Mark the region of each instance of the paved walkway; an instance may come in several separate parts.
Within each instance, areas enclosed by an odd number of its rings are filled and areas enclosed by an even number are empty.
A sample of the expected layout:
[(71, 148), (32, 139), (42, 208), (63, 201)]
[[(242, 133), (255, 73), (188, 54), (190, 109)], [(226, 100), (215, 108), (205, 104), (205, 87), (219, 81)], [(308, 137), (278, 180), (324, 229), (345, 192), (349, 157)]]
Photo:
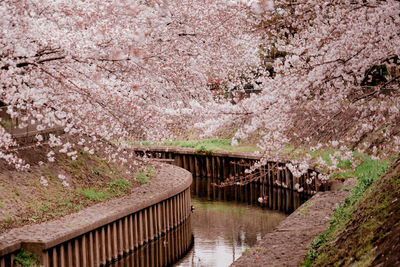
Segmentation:
[[(267, 234), (248, 252), (243, 255), (231, 265), (235, 267), (242, 266), (298, 266), (304, 259), (308, 246), (314, 239), (318, 235), (324, 232), (329, 227), (329, 221), (333, 216), (333, 211), (336, 205), (341, 204), (350, 193), (346, 191), (330, 191), (318, 193), (300, 207), (282, 222), (271, 232)], [(342, 185), (348, 187), (354, 180)]]

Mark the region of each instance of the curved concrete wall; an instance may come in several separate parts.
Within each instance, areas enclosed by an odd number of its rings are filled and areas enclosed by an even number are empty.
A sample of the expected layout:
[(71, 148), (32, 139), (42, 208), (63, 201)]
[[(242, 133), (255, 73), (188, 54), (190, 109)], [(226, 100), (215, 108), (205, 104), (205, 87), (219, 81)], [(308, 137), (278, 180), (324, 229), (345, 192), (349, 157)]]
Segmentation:
[[(176, 147), (160, 146), (151, 146), (149, 147), (138, 147), (134, 148), (137, 154), (169, 161), (175, 165), (183, 168), (189, 171), (196, 177), (210, 177), (222, 182), (225, 179), (231, 177), (244, 177), (246, 166), (252, 165), (260, 160), (260, 156), (248, 153), (213, 152), (207, 153), (201, 153), (197, 152), (193, 149)], [(314, 170), (308, 170), (308, 172), (300, 177), (294, 177), (284, 163), (274, 162), (270, 161), (259, 168), (260, 176), (255, 182), (269, 187), (280, 188), (295, 190), (296, 182), (304, 189), (303, 194), (313, 195), (319, 191), (324, 191), (328, 189), (329, 185), (317, 179), (310, 179)], [(307, 180), (311, 181), (311, 183), (307, 183)]]
[[(36, 225), (30, 225), (15, 229), (0, 235), (0, 267), (13, 266), (13, 255), (22, 248), (33, 253), (40, 261), (42, 266), (99, 266), (107, 264), (135, 250), (151, 241), (159, 238), (185, 222), (190, 216), (191, 211), (190, 198), (190, 186), (192, 182), (191, 174), (185, 170), (164, 164), (162, 170), (149, 183), (133, 189), (133, 193), (127, 196), (91, 206), (77, 213), (71, 214), (55, 221), (51, 221)], [(187, 242), (181, 246), (185, 251), (192, 245)]]

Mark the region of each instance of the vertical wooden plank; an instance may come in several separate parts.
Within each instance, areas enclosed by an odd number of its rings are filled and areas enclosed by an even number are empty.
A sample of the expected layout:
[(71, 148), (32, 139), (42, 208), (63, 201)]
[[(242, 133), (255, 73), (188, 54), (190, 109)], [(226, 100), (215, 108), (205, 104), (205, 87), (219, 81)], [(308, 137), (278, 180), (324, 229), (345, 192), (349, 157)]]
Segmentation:
[(117, 220), (117, 254), (116, 258), (118, 258), (118, 256), (122, 256), (124, 253), (124, 234), (127, 233), (123, 231), (124, 227), (123, 229), (124, 218)]
[(100, 250), (100, 259), (99, 263), (104, 265), (106, 264), (107, 256), (107, 249), (106, 232), (107, 226), (102, 226), (104, 227), (101, 227), (100, 237), (101, 237), (99, 244)]
[(133, 226), (134, 242), (134, 247), (136, 248), (138, 247), (140, 242), (140, 238), (138, 230), (139, 218), (139, 213), (141, 212), (137, 212), (133, 214)]
[(54, 267), (58, 267), (58, 256), (60, 255), (58, 255), (56, 247), (52, 247), (54, 248), (50, 248), (49, 251), (51, 251), (51, 261), (49, 265), (53, 266)]
[(50, 266), (50, 262), (49, 251), (47, 250), (43, 252), (42, 259), (43, 265), (44, 267), (48, 267)]
[(160, 237), (163, 230), (162, 229), (161, 217), (162, 211), (162, 203), (158, 203), (157, 206), (157, 231), (158, 235), (156, 236)]
[(93, 233), (93, 255), (94, 259), (93, 264), (95, 266), (99, 266), (100, 264), (100, 257), (101, 259), (100, 252), (100, 243), (99, 245), (100, 239), (100, 231), (99, 229), (95, 229)]
[(188, 155), (187, 154), (183, 154), (182, 157), (182, 165), (185, 170), (189, 170), (188, 157)]
[(205, 171), (206, 177), (210, 178), (211, 176), (211, 163), (210, 158), (209, 156), (205, 156), (205, 162), (206, 160), (205, 164), (206, 162)]
[(166, 200), (162, 201), (161, 206), (161, 224), (162, 234), (164, 234), (165, 233), (167, 229), (166, 228), (166, 201), (164, 201)]
[(189, 161), (190, 168), (189, 168), (191, 173), (193, 173), (191, 174), (195, 173), (195, 158), (194, 160), (195, 156), (193, 155), (191, 155), (190, 158), (190, 163)]
[(165, 207), (166, 215), (166, 230), (168, 231), (170, 228), (170, 199), (168, 199), (164, 202), (166, 203)]
[(88, 257), (87, 248), (87, 239), (86, 235), (83, 235), (79, 240), (81, 244), (80, 245), (80, 250), (81, 266), (88, 266), (87, 261), (87, 255)]
[(118, 258), (118, 232), (117, 221), (114, 221), (111, 226), (111, 230), (112, 244), (112, 252), (111, 256), (113, 260), (114, 259)]
[(127, 253), (128, 253), (134, 249), (134, 233), (133, 214), (132, 214), (128, 216), (128, 249)]
[(66, 257), (66, 244), (64, 243), (60, 245), (60, 254), (59, 259), (60, 257), (59, 263), (60, 261), (60, 267), (65, 267), (67, 266)]
[(74, 242), (73, 250), (74, 256), (73, 254), (74, 260), (74, 266), (78, 267), (81, 266), (80, 261), (80, 246), (78, 238), (76, 238), (72, 241)]
[(111, 224), (107, 224), (106, 229), (106, 260), (107, 262), (111, 262), (112, 260), (112, 229)]
[(87, 242), (87, 253), (88, 257), (87, 258), (88, 262), (88, 266), (93, 266), (95, 265), (94, 260), (94, 253), (95, 255), (94, 248), (94, 237), (95, 231), (91, 231), (86, 235), (88, 235)]
[(67, 265), (69, 266), (73, 266), (73, 240), (69, 241), (68, 240), (67, 247)]
[(139, 246), (143, 245), (144, 243), (144, 223), (143, 216), (144, 212), (145, 211), (141, 210), (138, 215), (138, 226), (139, 242)]
[(122, 225), (121, 230), (122, 247), (121, 248), (121, 255), (126, 254), (129, 252), (129, 237), (128, 220), (129, 216), (125, 216), (121, 221)]
[(144, 243), (147, 243), (149, 239), (149, 235), (148, 222), (149, 222), (148, 215), (148, 210), (147, 208), (143, 210), (143, 228), (144, 232), (143, 230), (144, 235), (143, 233), (144, 239)]
[(153, 210), (154, 206), (150, 206), (146, 209), (148, 209), (148, 220), (147, 218), (148, 224), (147, 222), (148, 228), (148, 238), (146, 238), (150, 241), (154, 239), (154, 225), (153, 214)]

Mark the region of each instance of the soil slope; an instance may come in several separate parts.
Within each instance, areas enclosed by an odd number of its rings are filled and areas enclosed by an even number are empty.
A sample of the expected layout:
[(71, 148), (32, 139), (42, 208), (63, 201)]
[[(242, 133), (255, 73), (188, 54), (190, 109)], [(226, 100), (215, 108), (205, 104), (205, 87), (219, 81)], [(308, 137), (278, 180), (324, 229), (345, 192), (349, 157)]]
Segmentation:
[(337, 234), (337, 238), (325, 246), (321, 248), (320, 255), (313, 263), (314, 266), (400, 266), (400, 157), (393, 164), (389, 171), (375, 183), (371, 187), (366, 193), (363, 199), (354, 207), (354, 211), (350, 219), (347, 223), (344, 229)]
[[(92, 154), (80, 149), (75, 160), (44, 144), (40, 146), (33, 144), (17, 150), (16, 153), (32, 167), (27, 171), (17, 171), (4, 161), (0, 159), (0, 234), (12, 228), (18, 227), (29, 224), (34, 224), (61, 217), (68, 214), (77, 212), (96, 203), (129, 194), (135, 188), (148, 181), (156, 172), (159, 167), (155, 165), (151, 166), (150, 163), (139, 163), (136, 170), (132, 170), (120, 164), (107, 162), (102, 155), (98, 153)], [(53, 150), (55, 151), (55, 162), (48, 162), (46, 154)]]

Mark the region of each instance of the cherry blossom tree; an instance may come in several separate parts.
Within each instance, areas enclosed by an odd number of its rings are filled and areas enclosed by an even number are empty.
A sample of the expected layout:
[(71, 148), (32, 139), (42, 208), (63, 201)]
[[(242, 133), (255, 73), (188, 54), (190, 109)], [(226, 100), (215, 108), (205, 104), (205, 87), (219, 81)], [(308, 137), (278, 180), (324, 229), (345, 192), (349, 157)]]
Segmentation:
[[(243, 125), (234, 138), (242, 138), (254, 133), (260, 136), (259, 145), (267, 158), (287, 145), (304, 145), (319, 148), (325, 145), (342, 148), (342, 158), (349, 157), (347, 148), (356, 147), (373, 151), (388, 145), (395, 149), (399, 147), (399, 54), (400, 2), (392, 0), (317, 1), (313, 0), (196, 1), (192, 0), (166, 1), (87, 1), (12, 0), (0, 2), (1, 24), (0, 58), (2, 101), (8, 105), (8, 113), (26, 123), (41, 121), (43, 127), (61, 125), (70, 135), (82, 135), (108, 140), (137, 138), (144, 139), (162, 139), (172, 135), (171, 129), (178, 130), (195, 125), (210, 136), (223, 125), (232, 124)], [(235, 103), (215, 95), (209, 84), (225, 93), (244, 84), (261, 92)], [(309, 161), (306, 157), (302, 163), (292, 163), (304, 169), (309, 168)], [(51, 143), (62, 146), (54, 136)], [(71, 151), (74, 147), (68, 145), (63, 151)]]
[[(250, 7), (254, 24), (264, 41), (263, 53), (265, 58), (273, 59), (273, 77), (264, 75), (260, 78), (262, 93), (242, 101), (237, 105), (224, 104), (210, 116), (209, 120), (197, 125), (211, 131), (217, 128), (210, 125), (216, 125), (214, 117), (218, 117), (218, 124), (246, 121), (246, 125), (237, 133), (236, 138), (243, 138), (255, 132), (262, 137), (259, 143), (267, 157), (272, 157), (275, 152), (288, 145), (295, 146), (310, 146), (316, 149), (326, 145), (343, 149), (342, 159), (348, 158), (348, 148), (359, 148), (373, 153), (386, 146), (397, 152), (400, 144), (399, 134), (400, 126), (399, 70), (400, 42), (399, 34), (400, 24), (400, 1), (322, 1), (301, 0), (297, 1), (252, 1)], [(304, 158), (303, 162), (309, 163), (311, 159)], [(310, 164), (304, 164), (302, 169), (307, 169)]]
[[(170, 130), (185, 126), (195, 117), (190, 111), (192, 106), (214, 101), (206, 85), (209, 79), (229, 77), (259, 63), (257, 36), (251, 31), (245, 5), (211, 0), (193, 1), (189, 0), (171, 1), (74, 1), (27, 0), (17, 1), (8, 0), (0, 2), (0, 13), (1, 37), (0, 41), (1, 101), (7, 105), (7, 111), (11, 118), (18, 118), (22, 125), (37, 124), (37, 131), (49, 127), (62, 126), (65, 132), (73, 136), (80, 135), (106, 140), (130, 139), (134, 137), (145, 139), (160, 139), (172, 135)], [(2, 143), (5, 150), (11, 143), (5, 141), (10, 138), (2, 133)], [(51, 143), (55, 146), (62, 146), (57, 137), (52, 136)], [(67, 153), (74, 150), (72, 144), (61, 149)]]

